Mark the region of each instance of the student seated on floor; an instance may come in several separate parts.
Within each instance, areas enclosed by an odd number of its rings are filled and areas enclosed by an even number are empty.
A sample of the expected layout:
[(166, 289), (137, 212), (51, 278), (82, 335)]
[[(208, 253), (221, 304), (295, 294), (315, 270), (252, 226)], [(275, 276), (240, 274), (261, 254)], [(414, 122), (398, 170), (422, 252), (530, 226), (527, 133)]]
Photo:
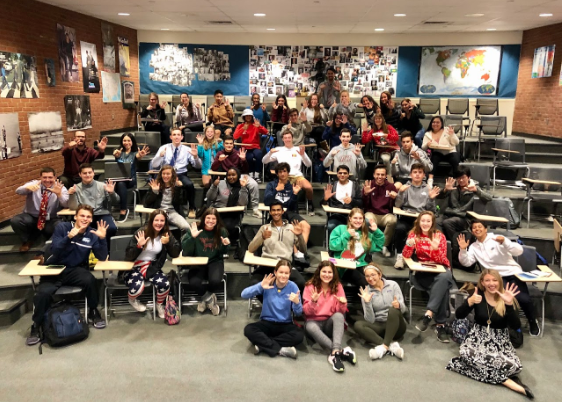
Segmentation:
[(303, 331), (293, 323), (292, 313), (297, 316), (302, 315), (302, 306), (300, 298), (300, 292), (296, 284), (289, 280), (291, 269), (291, 263), (287, 260), (281, 259), (274, 268), (274, 272), (264, 277), (262, 281), (243, 290), (241, 294), (241, 298), (248, 299), (261, 295), (263, 296), (263, 305), (260, 318), (262, 320), (247, 325), (244, 330), (244, 334), (253, 345), (255, 349), (255, 354), (263, 352), (274, 358), (278, 355), (297, 359), (297, 352), (295, 347), (303, 342)]
[(50, 250), (51, 255), (46, 259), (46, 265), (61, 265), (66, 267), (58, 276), (42, 276), (33, 298), (33, 322), (29, 336), (26, 341), (26, 345), (35, 345), (41, 341), (39, 329), (43, 323), (45, 315), (51, 304), (53, 294), (62, 286), (76, 286), (84, 289), (89, 309), (87, 319), (96, 328), (100, 329), (105, 328), (106, 323), (101, 316), (97, 308), (99, 300), (99, 291), (96, 279), (89, 270), (88, 258), (92, 251), (98, 260), (105, 260), (108, 255), (108, 247), (106, 243), (107, 223), (103, 220), (98, 221), (96, 230), (90, 228), (93, 218), (93, 210), (90, 205), (82, 204), (77, 206), (74, 225), (70, 222), (62, 222), (55, 227)]
[(145, 280), (150, 281), (157, 289), (156, 307), (159, 317), (164, 319), (165, 311), (163, 304), (170, 290), (170, 284), (167, 277), (162, 270), (168, 254), (172, 258), (178, 257), (182, 251), (180, 245), (170, 231), (166, 211), (158, 209), (151, 213), (145, 226), (138, 229), (131, 239), (126, 249), (125, 261), (134, 261), (133, 269), (125, 272), (124, 279), (125, 283), (128, 287), (128, 300), (135, 310), (143, 313), (147, 308), (137, 299), (144, 291)]

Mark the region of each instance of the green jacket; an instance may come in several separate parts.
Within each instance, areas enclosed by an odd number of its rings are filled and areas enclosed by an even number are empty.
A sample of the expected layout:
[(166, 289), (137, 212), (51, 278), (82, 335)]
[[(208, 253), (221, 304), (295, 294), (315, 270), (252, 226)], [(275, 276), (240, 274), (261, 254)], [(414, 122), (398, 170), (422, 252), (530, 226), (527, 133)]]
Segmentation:
[[(335, 251), (335, 258), (351, 259), (355, 260), (357, 268), (368, 265), (365, 259), (367, 253), (373, 253), (381, 251), (385, 240), (383, 232), (379, 229), (373, 232), (369, 231), (369, 237), (371, 241), (371, 246), (369, 250), (364, 247), (364, 253), (356, 257), (350, 255), (349, 245), (349, 241), (351, 237), (347, 229), (347, 225), (338, 225), (332, 232), (330, 237), (329, 246), (330, 250)], [(346, 269), (338, 269), (340, 278), (346, 271)], [(356, 230), (360, 237), (360, 230)]]
[[(208, 264), (223, 259), (223, 255), (228, 251), (229, 245), (226, 246), (220, 243), (219, 247), (214, 245), (214, 232), (204, 230), (194, 239), (188, 230), (182, 239), (182, 255), (187, 256), (208, 257)], [(223, 227), (222, 232), (222, 237), (227, 238), (228, 234), (227, 230)]]

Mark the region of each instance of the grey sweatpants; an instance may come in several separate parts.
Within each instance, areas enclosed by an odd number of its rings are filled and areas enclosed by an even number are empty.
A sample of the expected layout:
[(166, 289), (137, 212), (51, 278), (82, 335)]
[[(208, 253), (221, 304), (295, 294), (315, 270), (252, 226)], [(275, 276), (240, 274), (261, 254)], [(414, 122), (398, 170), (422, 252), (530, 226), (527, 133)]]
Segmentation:
[(426, 308), (434, 313), (434, 319), (437, 324), (444, 324), (448, 317), (449, 291), (455, 284), (451, 269), (447, 269), (446, 272), (439, 274), (419, 272), (413, 277), (416, 283), (426, 290), (429, 294), (429, 300)]
[(189, 225), (185, 218), (180, 215), (179, 213), (172, 209), (168, 209), (167, 212), (168, 216), (168, 220), (170, 224), (176, 226), (180, 229), (184, 231), (189, 230)]
[(310, 320), (306, 321), (305, 328), (306, 332), (321, 346), (325, 349), (330, 350), (341, 350), (342, 339), (344, 332), (344, 327), (345, 319), (343, 314), (339, 312), (335, 312), (329, 319), (321, 321), (316, 321)]

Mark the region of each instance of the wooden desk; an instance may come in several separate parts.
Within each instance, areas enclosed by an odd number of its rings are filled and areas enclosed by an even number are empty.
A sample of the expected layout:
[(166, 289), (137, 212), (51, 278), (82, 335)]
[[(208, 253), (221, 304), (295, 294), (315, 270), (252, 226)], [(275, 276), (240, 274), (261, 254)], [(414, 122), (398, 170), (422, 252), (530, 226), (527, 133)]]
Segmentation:
[(479, 214), (475, 212), (471, 211), (467, 211), (467, 214), (474, 218), (478, 220), (487, 221), (493, 222), (508, 223), (507, 219), (503, 217), (501, 217), (486, 215)]
[(521, 180), (526, 183), (532, 185), (536, 184), (553, 185), (557, 185), (561, 186), (562, 183), (553, 181), (538, 180), (527, 178), (522, 178)]
[(216, 171), (208, 170), (208, 175), (213, 176), (226, 176), (227, 173), (226, 172), (222, 172)]
[(385, 145), (383, 145), (375, 144), (374, 147), (379, 148), (394, 148), (394, 150), (399, 150), (395, 148), (393, 144)]
[(236, 146), (247, 147), (252, 146), (252, 144), (236, 143), (233, 144)]
[(493, 151), (500, 152), (511, 153), (515, 154), (519, 154), (520, 152), (513, 150), (508, 150), (496, 148), (492, 148)]
[(75, 216), (77, 211), (70, 209), (66, 208), (68, 209), (63, 209), (57, 212), (57, 215), (60, 216)]
[(198, 143), (194, 143), (182, 142), (181, 145), (184, 145), (190, 147), (192, 145), (196, 145), (196, 146), (200, 144)]
[(553, 220), (553, 228), (554, 246), (556, 253), (560, 253), (561, 249), (562, 241), (562, 227), (561, 225), (555, 217)]
[(352, 211), (347, 209), (341, 208), (334, 208), (327, 205), (322, 205), (323, 210), (327, 213), (337, 213), (349, 215), (348, 214)]
[(197, 257), (185, 256), (181, 256), (176, 258), (172, 259), (172, 264), (177, 266), (182, 265), (188, 265), (192, 266), (201, 265), (207, 265), (208, 261), (208, 257)]
[(134, 262), (126, 261), (98, 261), (94, 268), (94, 271), (129, 271), (134, 267)]
[(245, 254), (243, 263), (247, 265), (253, 265), (270, 267), (274, 268), (278, 262), (280, 260), (267, 258), (259, 257), (255, 256), (254, 254), (247, 250)]
[(393, 212), (395, 215), (399, 215), (409, 217), (417, 218), (419, 215), (419, 213), (412, 212), (408, 211), (405, 211), (400, 208), (396, 207), (393, 207)]
[(18, 274), (18, 276), (55, 276), (60, 274), (66, 268), (58, 269), (51, 269), (44, 265), (39, 265), (39, 260), (30, 260), (26, 265)]
[(157, 174), (161, 171), (159, 170), (151, 170), (147, 171), (147, 174)]
[(137, 213), (142, 214), (151, 214), (155, 209), (143, 207), (142, 205), (136, 205), (135, 210), (133, 210)]
[(246, 207), (247, 206), (232, 206), (234, 207), (229, 207), (217, 208), (217, 211), (220, 213), (239, 212), (241, 212), (245, 211)]
[(404, 258), (404, 260), (409, 269), (415, 272), (420, 272), (441, 273), (446, 272), (446, 270), (442, 265), (438, 264), (434, 264), (434, 268), (432, 267), (423, 266), (420, 262), (416, 262), (414, 261), (410, 258)]
[(321, 261), (328, 261), (333, 262), (334, 265), (339, 268), (350, 269), (356, 269), (356, 263), (353, 261), (346, 260), (337, 258), (331, 258), (328, 253), (329, 252), (323, 251), (321, 251)]
[(428, 148), (438, 150), (452, 150), (452, 147), (448, 146), (444, 146), (431, 144), (428, 144)]

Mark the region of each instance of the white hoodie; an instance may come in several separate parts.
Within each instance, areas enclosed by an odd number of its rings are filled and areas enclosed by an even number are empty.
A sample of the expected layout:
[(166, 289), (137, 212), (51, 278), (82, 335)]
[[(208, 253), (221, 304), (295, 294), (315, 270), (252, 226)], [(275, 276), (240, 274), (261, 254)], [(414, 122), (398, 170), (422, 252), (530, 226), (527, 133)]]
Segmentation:
[(513, 242), (506, 238), (501, 245), (495, 239), (498, 235), (489, 232), (483, 242), (477, 241), (470, 245), (467, 250), (460, 250), (459, 255), (459, 260), (462, 265), (467, 267), (477, 262), (485, 269), (490, 269), (497, 270), (502, 277), (512, 276), (523, 271), (519, 264), (513, 259), (513, 256), (520, 256), (523, 252), (523, 248), (520, 244)]

